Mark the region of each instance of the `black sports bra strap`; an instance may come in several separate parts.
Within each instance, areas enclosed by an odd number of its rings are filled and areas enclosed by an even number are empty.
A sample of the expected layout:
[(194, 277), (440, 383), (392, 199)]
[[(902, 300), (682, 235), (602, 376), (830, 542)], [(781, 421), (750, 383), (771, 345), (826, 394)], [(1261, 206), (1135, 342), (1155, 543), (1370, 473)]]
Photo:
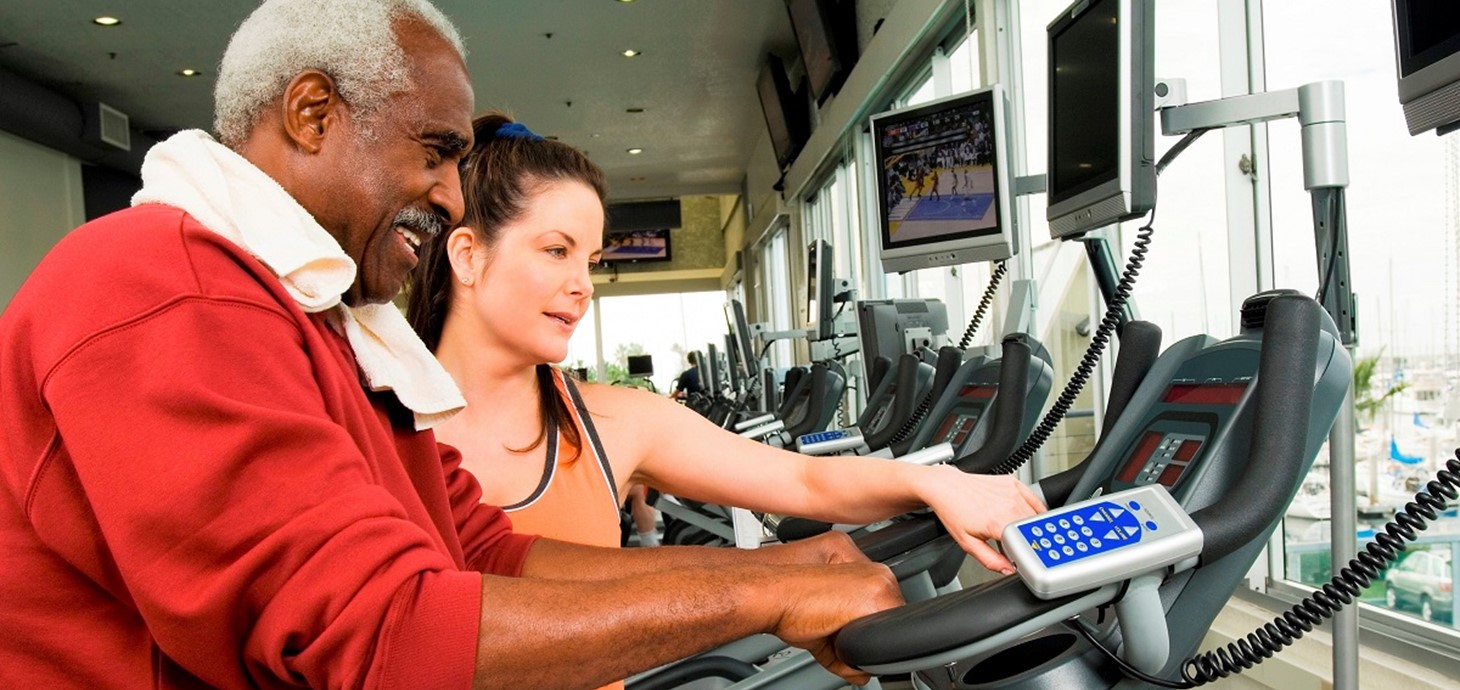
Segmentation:
[(587, 436), (588, 441), (591, 445), (609, 482), (616, 505), (622, 505), (622, 499), (617, 492), (617, 484), (605, 451), (592, 422), (591, 418), (572, 378), (560, 370), (556, 374), (561, 377)]

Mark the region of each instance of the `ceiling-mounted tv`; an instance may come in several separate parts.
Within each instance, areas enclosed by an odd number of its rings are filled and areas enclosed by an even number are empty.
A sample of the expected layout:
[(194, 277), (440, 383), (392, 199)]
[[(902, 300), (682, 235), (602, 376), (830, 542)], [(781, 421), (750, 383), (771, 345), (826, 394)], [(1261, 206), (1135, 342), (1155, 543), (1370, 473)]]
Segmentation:
[(852, 0), (786, 0), (787, 9), (800, 49), (811, 94), (818, 106), (839, 89), (857, 59), (855, 4)]
[(663, 262), (672, 260), (670, 230), (666, 228), (642, 230), (610, 230), (605, 232), (603, 252), (599, 261), (605, 264)]
[(784, 170), (795, 158), (808, 139), (810, 131), (809, 114), (803, 104), (802, 94), (792, 88), (783, 63), (776, 55), (768, 54), (757, 81), (757, 91), (779, 170)]

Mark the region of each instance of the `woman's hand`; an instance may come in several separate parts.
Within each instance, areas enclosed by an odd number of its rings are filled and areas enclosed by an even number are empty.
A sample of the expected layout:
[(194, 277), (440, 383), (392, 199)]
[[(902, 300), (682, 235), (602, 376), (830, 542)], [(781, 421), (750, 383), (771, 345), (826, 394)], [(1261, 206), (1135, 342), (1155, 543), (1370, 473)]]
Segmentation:
[(1028, 487), (1012, 475), (982, 475), (965, 473), (952, 466), (941, 465), (927, 468), (918, 479), (917, 492), (926, 504), (932, 508), (949, 532), (963, 549), (990, 570), (1006, 574), (1013, 574), (1013, 565), (984, 540), (997, 540), (1008, 523), (1043, 512), (1046, 508)]

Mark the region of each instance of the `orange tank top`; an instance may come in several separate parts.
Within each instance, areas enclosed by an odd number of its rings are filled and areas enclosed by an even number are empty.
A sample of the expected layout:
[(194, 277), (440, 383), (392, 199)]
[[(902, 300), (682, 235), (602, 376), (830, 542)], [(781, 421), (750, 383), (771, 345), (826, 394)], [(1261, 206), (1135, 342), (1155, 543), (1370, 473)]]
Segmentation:
[(567, 405), (585, 448), (575, 448), (569, 445), (553, 421), (549, 420), (546, 459), (539, 484), (528, 498), (502, 509), (510, 515), (515, 532), (546, 536), (554, 539), (593, 546), (618, 547), (621, 539), (619, 501), (611, 467), (580, 396), (572, 382), (557, 367), (549, 367), (552, 371), (556, 389)]
[[(521, 502), (503, 508), (510, 516), (514, 531), (587, 545), (617, 548), (620, 544), (619, 500), (611, 468), (587, 411), (574, 384), (557, 367), (551, 367), (557, 391), (565, 401), (585, 447), (580, 450), (569, 445), (553, 421), (549, 420), (546, 460), (539, 484), (530, 496)], [(625, 684), (621, 681), (604, 686), (598, 690), (622, 690)]]

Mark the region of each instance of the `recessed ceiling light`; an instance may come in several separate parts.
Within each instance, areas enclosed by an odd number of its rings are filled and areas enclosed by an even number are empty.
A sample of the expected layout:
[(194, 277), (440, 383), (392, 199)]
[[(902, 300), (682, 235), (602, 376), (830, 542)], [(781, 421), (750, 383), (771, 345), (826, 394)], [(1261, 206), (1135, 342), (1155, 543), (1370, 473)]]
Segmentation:
[(641, 51), (633, 49), (627, 49), (622, 52), (623, 56), (630, 58), (636, 57), (642, 55)]
[(626, 113), (635, 114), (642, 113), (646, 110), (641, 107), (631, 107), (626, 109)]
[(201, 73), (197, 70), (190, 68), (184, 68), (177, 72), (178, 76), (188, 77), (192, 77), (199, 76)]
[(628, 148), (626, 152), (632, 155), (637, 155), (642, 153), (643, 149), (638, 147)]
[(93, 23), (102, 26), (115, 26), (120, 24), (121, 20), (115, 17), (109, 16), (101, 16), (93, 19)]
[(600, 138), (602, 134), (598, 133), (591, 133), (591, 138)]
[[(646, 180), (646, 177), (642, 176), (634, 176), (629, 178), (631, 182), (641, 182)], [(624, 0), (619, 0), (622, 1)]]
[(635, 0), (617, 0), (618, 2), (626, 4), (629, 3), (633, 2)]

